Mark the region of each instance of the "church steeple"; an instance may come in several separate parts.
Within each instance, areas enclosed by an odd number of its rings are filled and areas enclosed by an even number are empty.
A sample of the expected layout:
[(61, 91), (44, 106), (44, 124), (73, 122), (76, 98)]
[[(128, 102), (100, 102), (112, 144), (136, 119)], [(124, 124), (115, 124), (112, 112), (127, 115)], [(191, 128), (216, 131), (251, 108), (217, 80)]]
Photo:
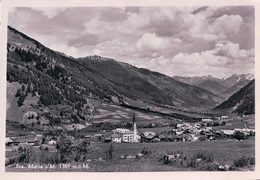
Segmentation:
[(138, 137), (137, 127), (136, 123), (135, 112), (133, 114), (133, 128), (132, 126), (133, 132), (133, 142), (139, 142)]

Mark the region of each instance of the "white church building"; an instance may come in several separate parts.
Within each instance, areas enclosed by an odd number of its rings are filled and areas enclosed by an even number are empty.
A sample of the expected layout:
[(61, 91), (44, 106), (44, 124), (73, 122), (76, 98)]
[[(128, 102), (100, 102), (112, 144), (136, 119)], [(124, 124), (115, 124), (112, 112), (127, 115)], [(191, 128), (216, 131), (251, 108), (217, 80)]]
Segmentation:
[(120, 143), (122, 142), (129, 143), (133, 143), (140, 142), (141, 137), (138, 135), (136, 122), (135, 119), (135, 113), (133, 116), (133, 123), (132, 130), (127, 129), (123, 128), (118, 128), (113, 130), (112, 141), (116, 143)]

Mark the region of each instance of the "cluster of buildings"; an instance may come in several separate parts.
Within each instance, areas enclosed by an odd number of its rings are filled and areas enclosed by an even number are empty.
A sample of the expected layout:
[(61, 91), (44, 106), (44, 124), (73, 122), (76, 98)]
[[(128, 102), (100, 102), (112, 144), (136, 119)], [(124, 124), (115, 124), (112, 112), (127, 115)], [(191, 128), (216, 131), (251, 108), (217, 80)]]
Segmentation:
[[(253, 129), (245, 128), (241, 129), (237, 128), (228, 130), (227, 129), (223, 129), (215, 128), (212, 127), (213, 121), (212, 119), (203, 119), (202, 122), (198, 123), (187, 123), (177, 124), (176, 128), (173, 129), (168, 131), (163, 132), (157, 135), (151, 132), (149, 133), (144, 134), (146, 133), (141, 134), (142, 140), (140, 141), (144, 142), (148, 142), (167, 141), (183, 141), (181, 142), (190, 141), (199, 141), (208, 140), (223, 139), (227, 139), (234, 138), (234, 134), (237, 132), (241, 132), (242, 133), (246, 136), (254, 136), (255, 134), (255, 130)], [(219, 125), (223, 125), (220, 122)], [(146, 134), (149, 134), (148, 137)]]
[(27, 144), (33, 146), (38, 146), (42, 144), (51, 145), (56, 145), (57, 140), (54, 136), (50, 136), (44, 137), (42, 135), (38, 134), (34, 134), (30, 135), (18, 136), (10, 137), (6, 137), (5, 142), (6, 146), (18, 146), (20, 144)]
[(242, 132), (244, 135), (249, 136), (254, 136), (255, 134), (255, 130), (246, 128), (242, 129), (224, 130), (214, 129), (211, 127), (207, 127), (202, 124), (204, 123), (196, 123), (192, 124), (188, 123), (184, 123), (182, 124), (178, 124), (175, 129), (173, 129), (166, 131), (157, 134), (153, 132), (145, 132), (141, 134), (141, 142), (149, 142), (170, 141), (174, 142), (199, 141), (203, 141), (207, 140), (209, 141), (217, 139), (225, 139), (234, 138), (234, 134), (237, 130), (238, 131)]
[(222, 126), (226, 124), (226, 120), (230, 117), (226, 116), (219, 116), (221, 117), (207, 118), (203, 119), (198, 123), (183, 123), (177, 124), (175, 128), (173, 129), (156, 134), (155, 132), (149, 131), (144, 132), (139, 135), (138, 136), (136, 123), (135, 120), (135, 116), (133, 119), (133, 125), (132, 130), (121, 128), (114, 129), (111, 138), (108, 140), (117, 143), (122, 143), (145, 142), (150, 142), (171, 141), (175, 142), (179, 141), (183, 142), (188, 141), (198, 141), (207, 140), (222, 139), (233, 138), (234, 133), (237, 131), (243, 132), (246, 135), (251, 136), (255, 134), (255, 132), (253, 129), (243, 128), (245, 129), (222, 130), (217, 128), (213, 128), (213, 126)]
[[(109, 142), (111, 141), (115, 143), (126, 143), (147, 142), (172, 141), (195, 141), (199, 139), (202, 135), (206, 136), (206, 138), (211, 139), (213, 139), (214, 135), (212, 131), (212, 127), (206, 127), (208, 126), (212, 126), (213, 124), (213, 119), (208, 118), (206, 119), (202, 119), (202, 123), (196, 123), (193, 125), (189, 123), (185, 123), (177, 124), (176, 129), (170, 130), (172, 131), (162, 132), (162, 133), (158, 135), (155, 133), (150, 131), (145, 132), (140, 135), (138, 135), (136, 122), (135, 119), (135, 114), (133, 117), (133, 123), (132, 130), (123, 128), (119, 128), (115, 129), (112, 131), (113, 133), (111, 137), (107, 137), (103, 142)], [(222, 116), (221, 117), (217, 117), (214, 119), (228, 119), (228, 116)], [(202, 126), (204, 127), (206, 128), (202, 128)]]

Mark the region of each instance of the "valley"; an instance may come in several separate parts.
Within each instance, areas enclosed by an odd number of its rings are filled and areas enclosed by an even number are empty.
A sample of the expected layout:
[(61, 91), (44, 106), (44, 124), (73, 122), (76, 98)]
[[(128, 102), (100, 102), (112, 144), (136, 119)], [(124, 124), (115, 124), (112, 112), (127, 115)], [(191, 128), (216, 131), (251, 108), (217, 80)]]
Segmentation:
[[(251, 171), (254, 167), (254, 152), (255, 120), (255, 95), (254, 79), (250, 74), (233, 75), (226, 78), (220, 79), (209, 76), (205, 77), (172, 77), (112, 59), (99, 56), (89, 56), (81, 58), (75, 58), (52, 50), (24, 34), (9, 26), (8, 31), (6, 128), (6, 171), (17, 171), (15, 164), (21, 165), (31, 163), (45, 164), (52, 163), (57, 165), (64, 163), (89, 163), (92, 168), (81, 171), (128, 171), (127, 161), (136, 166), (129, 171), (180, 170), (238, 170), (242, 167)], [(248, 161), (244, 166), (237, 165), (237, 161), (246, 157)], [(236, 157), (226, 160), (230, 155), (236, 153)], [(168, 158), (180, 154), (174, 160)], [(118, 167), (118, 163), (124, 164), (122, 168)], [(145, 167), (139, 167), (141, 162)], [(39, 171), (36, 167), (33, 171)]]

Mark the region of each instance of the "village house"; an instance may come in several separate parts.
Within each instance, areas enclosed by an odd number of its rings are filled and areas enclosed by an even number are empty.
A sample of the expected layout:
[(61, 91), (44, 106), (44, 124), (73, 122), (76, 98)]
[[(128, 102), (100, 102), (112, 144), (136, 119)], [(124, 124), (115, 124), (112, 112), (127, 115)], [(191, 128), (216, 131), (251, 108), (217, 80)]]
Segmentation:
[(52, 139), (47, 143), (50, 145), (55, 146), (56, 145), (56, 141), (53, 139)]
[(11, 144), (17, 145), (21, 143), (25, 143), (29, 145), (39, 145), (41, 140), (41, 137), (33, 136), (29, 135), (31, 136), (24, 136), (12, 137), (9, 139), (13, 140), (8, 143)]
[(204, 124), (206, 126), (212, 126), (213, 124), (213, 119), (207, 118), (203, 119), (202, 120), (202, 124)]
[(254, 129), (244, 128), (243, 129), (235, 128), (234, 131), (238, 131), (242, 132), (246, 135), (253, 136), (255, 135), (255, 130)]
[(227, 138), (231, 138), (235, 131), (233, 130), (222, 130), (222, 131)]
[(6, 145), (8, 145), (12, 144), (13, 140), (9, 137), (6, 137), (5, 142)]
[(165, 141), (165, 142), (169, 141), (176, 142), (178, 141), (182, 141), (182, 135), (178, 135), (171, 133), (161, 133), (159, 136), (160, 141)]
[(221, 116), (221, 119), (228, 119), (230, 117), (226, 116)]
[(180, 123), (182, 124), (177, 124), (176, 127), (179, 131), (189, 129), (192, 127), (190, 123)]
[(156, 133), (148, 131), (141, 134), (141, 142), (150, 142), (156, 137)]

